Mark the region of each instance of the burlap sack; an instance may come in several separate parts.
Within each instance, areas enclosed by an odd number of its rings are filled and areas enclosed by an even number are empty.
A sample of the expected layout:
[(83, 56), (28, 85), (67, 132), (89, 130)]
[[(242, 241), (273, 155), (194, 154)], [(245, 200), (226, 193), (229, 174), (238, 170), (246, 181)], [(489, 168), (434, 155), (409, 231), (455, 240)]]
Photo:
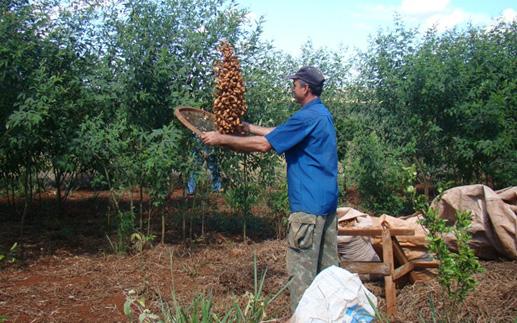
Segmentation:
[[(470, 245), (474, 250), (477, 256), (482, 259), (493, 259), (501, 257), (505, 257), (511, 259), (517, 259), (517, 216), (515, 212), (517, 200), (517, 187), (512, 187), (496, 192), (484, 185), (478, 184), (458, 187), (447, 190), (440, 199), (433, 201), (432, 206), (437, 208), (440, 216), (445, 219), (451, 224), (455, 223), (457, 210), (469, 210), (472, 214), (472, 224), (469, 231), (472, 235), (472, 240)], [(446, 241), (450, 248), (456, 249), (456, 238), (452, 235), (447, 235)]]

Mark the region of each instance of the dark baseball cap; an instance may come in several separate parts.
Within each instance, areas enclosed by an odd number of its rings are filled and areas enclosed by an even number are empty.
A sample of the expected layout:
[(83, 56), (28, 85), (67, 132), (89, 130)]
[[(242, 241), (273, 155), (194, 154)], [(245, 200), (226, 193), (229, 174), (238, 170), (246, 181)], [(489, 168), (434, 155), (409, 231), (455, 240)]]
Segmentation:
[(306, 66), (298, 70), (295, 74), (290, 76), (289, 79), (293, 79), (294, 80), (298, 79), (303, 81), (311, 85), (318, 85), (316, 86), (322, 85), (325, 80), (324, 76), (323, 75), (320, 70), (315, 67), (311, 66)]

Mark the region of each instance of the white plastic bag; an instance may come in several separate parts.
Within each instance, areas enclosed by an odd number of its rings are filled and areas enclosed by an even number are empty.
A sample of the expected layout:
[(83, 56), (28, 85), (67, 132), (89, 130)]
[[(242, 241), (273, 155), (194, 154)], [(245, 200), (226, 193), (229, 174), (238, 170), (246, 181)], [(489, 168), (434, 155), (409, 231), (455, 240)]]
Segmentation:
[(357, 274), (353, 274), (344, 269), (334, 266), (332, 266), (319, 273), (306, 291), (305, 291), (291, 320), (292, 323), (324, 323), (331, 322), (347, 323), (358, 322), (370, 322), (374, 320), (375, 312), (370, 303), (377, 307), (377, 300), (375, 296), (364, 287)]

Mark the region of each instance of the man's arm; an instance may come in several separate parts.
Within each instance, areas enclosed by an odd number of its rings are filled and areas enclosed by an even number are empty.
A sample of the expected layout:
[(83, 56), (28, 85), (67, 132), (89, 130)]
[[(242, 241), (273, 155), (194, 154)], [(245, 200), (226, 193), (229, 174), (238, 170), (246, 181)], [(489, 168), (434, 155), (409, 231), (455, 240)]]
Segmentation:
[(270, 128), (268, 127), (264, 127), (244, 122), (243, 121), (244, 129), (247, 131), (253, 134), (260, 136), (264, 136), (268, 134), (275, 129), (274, 127)]
[(221, 134), (218, 132), (213, 131), (211, 132), (206, 132), (202, 133), (200, 137), (203, 142), (208, 145), (212, 145), (223, 146), (227, 147), (235, 151), (244, 152), (268, 152), (272, 148), (268, 140), (263, 136), (257, 136), (243, 137)]

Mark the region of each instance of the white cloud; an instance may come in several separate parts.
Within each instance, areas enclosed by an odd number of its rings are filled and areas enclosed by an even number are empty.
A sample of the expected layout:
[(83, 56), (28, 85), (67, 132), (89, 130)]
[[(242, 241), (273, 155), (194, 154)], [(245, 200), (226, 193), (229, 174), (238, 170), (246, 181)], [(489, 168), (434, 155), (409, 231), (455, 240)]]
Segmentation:
[(451, 12), (446, 14), (439, 14), (433, 15), (425, 20), (425, 21), (422, 25), (422, 29), (427, 29), (435, 26), (438, 31), (442, 32), (448, 29), (450, 29), (459, 24), (468, 20), (468, 16), (462, 9), (456, 9)]
[[(402, 0), (398, 10), (405, 17), (406, 21), (419, 25), (421, 30), (426, 30), (434, 26), (439, 32), (442, 32), (448, 30), (460, 25), (460, 26), (470, 22), (471, 23), (477, 25), (490, 23), (490, 17), (484, 14), (469, 12), (452, 4), (450, 0)], [(516, 14), (514, 12), (509, 12), (508, 15)]]
[(358, 19), (362, 21), (385, 21), (387, 22), (392, 20), (393, 14), (397, 11), (398, 7), (389, 5), (378, 4), (374, 5), (370, 4), (358, 4), (355, 9), (350, 13), (351, 17)]
[(448, 8), (449, 4), (449, 0), (402, 0), (400, 7), (401, 14), (409, 15), (422, 16), (443, 12)]
[(499, 24), (502, 23), (500, 22), (509, 24), (515, 21), (517, 21), (517, 11), (516, 11), (511, 8), (507, 8), (502, 11), (501, 15), (496, 18), (493, 19), (490, 24), (486, 24), (485, 31), (489, 32), (495, 28), (499, 28)]
[(517, 20), (517, 11), (516, 11), (511, 8), (508, 8), (504, 9), (501, 16), (502, 16), (502, 18), (503, 22), (510, 23), (515, 20)]
[(434, 26), (440, 32), (442, 32), (454, 28), (455, 26), (462, 25), (469, 22), (476, 25), (481, 24), (486, 24), (490, 22), (490, 17), (486, 15), (480, 14), (470, 13), (465, 11), (461, 9), (455, 9), (449, 12), (432, 15), (425, 20), (422, 25), (422, 29), (426, 30), (427, 29)]
[[(395, 13), (399, 13), (406, 26), (411, 28), (417, 27), (419, 31), (424, 32), (434, 26), (438, 32), (443, 32), (451, 29), (455, 27), (463, 28), (468, 23), (479, 26), (491, 24), (492, 19), (487, 13), (467, 11), (464, 7), (457, 6), (453, 1), (447, 0), (402, 0), (397, 4), (393, 5), (387, 4), (357, 4), (351, 15), (354, 21), (352, 29), (363, 32), (360, 34), (370, 34), (376, 30), (391, 25)], [(517, 19), (517, 11), (508, 7), (502, 12), (501, 19), (506, 22)]]

